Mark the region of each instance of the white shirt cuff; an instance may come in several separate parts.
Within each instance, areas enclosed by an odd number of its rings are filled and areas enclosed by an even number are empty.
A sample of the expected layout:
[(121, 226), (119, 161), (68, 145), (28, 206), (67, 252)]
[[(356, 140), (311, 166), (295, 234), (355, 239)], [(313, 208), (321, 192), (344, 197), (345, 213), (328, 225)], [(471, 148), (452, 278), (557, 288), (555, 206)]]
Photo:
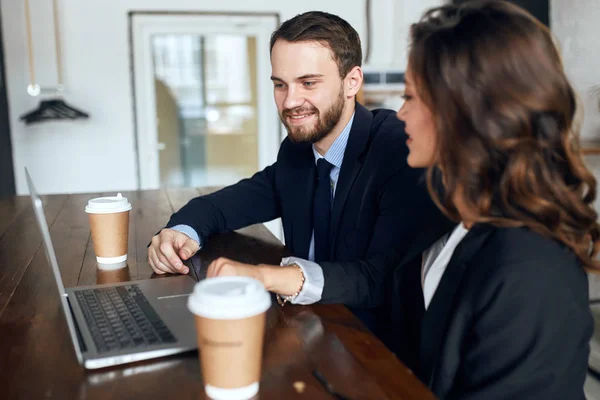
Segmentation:
[(305, 280), (302, 288), (298, 295), (294, 297), (288, 297), (289, 301), (294, 304), (306, 305), (315, 303), (321, 300), (324, 286), (324, 277), (322, 269), (317, 263), (296, 257), (287, 257), (282, 259), (280, 266), (287, 266), (293, 264), (297, 264), (302, 270)]
[(178, 231), (185, 234), (185, 235), (199, 243), (199, 246), (202, 247), (202, 244), (198, 234), (197, 233), (193, 228), (187, 225), (182, 224), (178, 225), (169, 228)]

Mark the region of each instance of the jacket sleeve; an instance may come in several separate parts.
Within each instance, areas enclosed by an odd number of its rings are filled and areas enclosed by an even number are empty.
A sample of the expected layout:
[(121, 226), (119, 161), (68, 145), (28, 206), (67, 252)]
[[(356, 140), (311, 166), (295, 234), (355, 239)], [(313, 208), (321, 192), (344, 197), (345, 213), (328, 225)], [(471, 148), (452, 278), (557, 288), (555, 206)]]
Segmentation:
[(475, 301), (471, 328), (466, 337), (459, 373), (448, 399), (475, 400), (518, 399), (584, 399), (583, 386), (586, 375), (589, 350), (589, 342), (593, 327), (587, 296), (587, 280), (582, 269), (575, 263), (556, 265), (541, 254), (538, 259), (514, 264), (510, 268), (497, 270), (480, 289)]
[(384, 297), (385, 281), (390, 275), (391, 271), (410, 248), (414, 238), (426, 227), (447, 221), (431, 201), (423, 180), (423, 171), (411, 168), (407, 165), (401, 168), (383, 185), (378, 198), (378, 211), (372, 236), (360, 238), (369, 242), (367, 252), (363, 258), (355, 261), (341, 262), (321, 262), (325, 282), (321, 302), (326, 303), (342, 303), (349, 306), (364, 308), (373, 308), (382, 304)]
[(277, 162), (249, 178), (210, 194), (194, 198), (178, 211), (172, 215), (166, 227), (168, 228), (178, 225), (187, 225), (194, 229), (202, 240), (215, 234), (230, 231), (254, 224), (266, 222), (280, 217), (280, 207), (275, 188), (275, 179), (277, 168)]

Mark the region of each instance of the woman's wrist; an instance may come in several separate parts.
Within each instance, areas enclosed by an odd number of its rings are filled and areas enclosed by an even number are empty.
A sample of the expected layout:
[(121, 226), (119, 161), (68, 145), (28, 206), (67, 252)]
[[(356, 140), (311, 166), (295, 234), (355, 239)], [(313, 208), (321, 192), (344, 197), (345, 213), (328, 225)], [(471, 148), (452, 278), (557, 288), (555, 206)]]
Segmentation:
[(274, 265), (259, 264), (257, 269), (259, 276), (256, 278), (261, 281), (265, 287), (266, 291), (273, 291), (272, 286), (273, 288), (273, 281), (272, 274), (274, 269)]
[(260, 264), (258, 270), (260, 270), (260, 278), (259, 278), (267, 290), (285, 296), (290, 296), (298, 293), (301, 291), (304, 281), (304, 276), (300, 267), (294, 264), (287, 266), (279, 266)]

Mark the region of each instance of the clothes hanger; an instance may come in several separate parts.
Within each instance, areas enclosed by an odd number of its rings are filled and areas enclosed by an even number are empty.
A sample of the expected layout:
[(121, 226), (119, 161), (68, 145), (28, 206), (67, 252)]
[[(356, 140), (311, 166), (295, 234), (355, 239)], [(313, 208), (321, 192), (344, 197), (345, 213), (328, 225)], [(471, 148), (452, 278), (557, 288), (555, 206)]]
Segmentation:
[(89, 114), (69, 105), (62, 98), (54, 98), (56, 99), (42, 100), (36, 109), (21, 116), (20, 119), (27, 124), (37, 123), (52, 120), (71, 119), (71, 120), (83, 118), (89, 118)]
[[(76, 119), (89, 118), (89, 114), (74, 107), (66, 103), (61, 97), (58, 97), (41, 101), (37, 108), (21, 116), (20, 120), (24, 121), (26, 125), (53, 120), (63, 120), (67, 119), (72, 120)], [(32, 36), (29, 0), (25, 0), (26, 26), (27, 24), (29, 61), (30, 71), (30, 83), (27, 90), (30, 95), (35, 97), (43, 92), (50, 92), (62, 95), (64, 88), (62, 84), (62, 73), (59, 34), (58, 29), (57, 0), (53, 0), (54, 30), (56, 44), (55, 49), (57, 67), (58, 83), (58, 87), (54, 88), (42, 88), (35, 83), (35, 74), (33, 52)]]

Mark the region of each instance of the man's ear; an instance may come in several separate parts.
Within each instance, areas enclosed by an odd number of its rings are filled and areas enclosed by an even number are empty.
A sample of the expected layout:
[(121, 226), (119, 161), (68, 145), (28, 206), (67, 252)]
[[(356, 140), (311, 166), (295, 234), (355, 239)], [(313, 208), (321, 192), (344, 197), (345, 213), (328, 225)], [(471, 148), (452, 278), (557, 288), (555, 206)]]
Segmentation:
[(356, 95), (362, 86), (363, 80), (363, 72), (360, 66), (356, 66), (351, 69), (344, 80), (344, 89), (346, 97), (352, 97)]

